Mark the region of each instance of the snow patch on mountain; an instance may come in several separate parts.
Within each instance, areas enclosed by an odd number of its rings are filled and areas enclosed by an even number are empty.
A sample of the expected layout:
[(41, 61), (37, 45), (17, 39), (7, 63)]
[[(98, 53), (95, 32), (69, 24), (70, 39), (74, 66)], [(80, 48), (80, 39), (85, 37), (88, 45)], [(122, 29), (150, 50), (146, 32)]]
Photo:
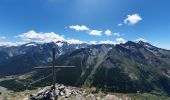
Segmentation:
[(27, 47), (32, 46), (38, 46), (36, 44), (32, 43), (26, 45)]
[(63, 43), (59, 42), (55, 44), (58, 45), (60, 47), (64, 46), (63, 45)]

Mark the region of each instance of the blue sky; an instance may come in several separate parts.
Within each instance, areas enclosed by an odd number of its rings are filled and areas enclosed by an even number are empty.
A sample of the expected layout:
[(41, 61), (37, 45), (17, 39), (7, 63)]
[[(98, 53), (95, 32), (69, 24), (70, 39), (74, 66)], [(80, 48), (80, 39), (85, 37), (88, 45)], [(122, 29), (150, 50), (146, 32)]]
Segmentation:
[(150, 43), (159, 47), (164, 48), (170, 49), (170, 11), (169, 0), (0, 0), (0, 42), (17, 42), (41, 40), (49, 38), (54, 39), (74, 40), (85, 41), (94, 41), (98, 42), (105, 41), (113, 41), (113, 43), (120, 41), (126, 40), (125, 41), (131, 40), (144, 39)]

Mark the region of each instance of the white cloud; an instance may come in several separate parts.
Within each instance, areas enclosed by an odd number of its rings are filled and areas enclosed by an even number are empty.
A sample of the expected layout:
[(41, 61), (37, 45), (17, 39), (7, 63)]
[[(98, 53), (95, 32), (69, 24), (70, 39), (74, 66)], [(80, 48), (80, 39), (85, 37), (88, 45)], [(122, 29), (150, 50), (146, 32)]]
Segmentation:
[[(118, 36), (119, 38), (120, 34), (118, 33), (114, 33), (110, 30), (108, 29), (105, 31), (94, 30), (90, 29), (86, 26), (82, 25), (73, 25), (68, 27), (71, 29), (73, 29), (79, 31), (86, 31), (89, 35), (100, 36), (102, 35), (102, 33), (108, 36), (115, 35), (113, 36)], [(65, 28), (67, 28), (66, 26)]]
[(83, 25), (73, 25), (68, 27), (71, 29), (73, 29), (77, 31), (86, 31), (89, 35), (100, 36), (102, 35), (102, 31), (94, 30), (89, 29), (87, 26)]
[(121, 33), (113, 33), (114, 36), (118, 36), (119, 38), (120, 34)]
[(116, 39), (115, 43), (118, 44), (127, 42), (126, 41), (126, 40), (122, 38), (116, 38)]
[(6, 37), (4, 36), (0, 36), (0, 39), (6, 39)]
[(112, 35), (117, 36), (119, 37), (120, 35), (120, 33), (113, 33), (111, 30), (107, 29), (104, 33), (105, 35), (110, 36)]
[(89, 44), (97, 44), (97, 41), (89, 41)]
[(114, 41), (108, 40), (104, 41), (100, 41), (99, 44), (112, 44), (117, 45), (115, 44), (125, 43), (127, 41), (125, 39), (121, 38), (116, 38), (116, 40)]
[(68, 27), (71, 29), (73, 29), (79, 31), (86, 31), (90, 29), (84, 25), (79, 26), (81, 25), (73, 25)]
[[(126, 41), (122, 38), (118, 38), (114, 41), (107, 40), (105, 41), (98, 41), (100, 42), (94, 41), (89, 41), (89, 42), (77, 40), (75, 39), (65, 39), (63, 35), (61, 35), (61, 36), (53, 32), (46, 33), (40, 32), (39, 33), (32, 30), (33, 31), (29, 31), (25, 33), (21, 34), (15, 37), (18, 37), (25, 41), (26, 42), (31, 42), (29, 41), (36, 42), (43, 42), (41, 43), (48, 42), (64, 41), (65, 41), (71, 44), (79, 44), (83, 43), (96, 44), (100, 43), (101, 45), (101, 43), (104, 44), (114, 44), (125, 43)], [(94, 30), (89, 31), (89, 34), (92, 35), (100, 36), (102, 35), (102, 31)], [(112, 33), (113, 35), (120, 36), (120, 34), (118, 33)], [(14, 44), (7, 42), (6, 41), (6, 45), (14, 45)], [(0, 43), (3, 44), (5, 43)], [(108, 31), (110, 31), (109, 29)]]
[(13, 46), (18, 46), (24, 44), (26, 42), (0, 42), (0, 46), (4, 46), (8, 47)]
[(104, 33), (105, 35), (110, 36), (112, 35), (112, 33), (108, 28)]
[(94, 30), (90, 30), (89, 33), (89, 35), (101, 36), (102, 35), (102, 31)]
[(45, 33), (42, 32), (38, 33), (32, 30), (32, 31), (27, 32), (17, 36), (15, 37), (19, 37), (23, 40), (29, 42), (31, 41), (36, 42), (43, 42), (41, 43), (46, 42), (52, 42), (61, 41), (65, 41), (71, 44), (77, 44), (84, 43), (84, 42), (79, 40), (73, 39), (65, 39), (63, 35), (61, 35), (61, 36), (53, 32)]
[(78, 40), (74, 39), (70, 39), (65, 41), (69, 42), (67, 43), (74, 44), (80, 44), (85, 42)]
[(124, 24), (120, 23), (119, 22), (118, 26), (122, 26)]
[(38, 33), (32, 30), (30, 31), (29, 31), (20, 35), (19, 35), (15, 37), (20, 37), (22, 39), (26, 41), (37, 41), (41, 42), (42, 41), (46, 42), (57, 41), (61, 41), (65, 40), (63, 35), (61, 36), (57, 34), (53, 33), (55, 32), (44, 33), (42, 32)]
[(148, 41), (142, 38), (139, 38), (134, 41), (138, 42), (141, 41), (146, 42)]
[(124, 24), (131, 25), (137, 24), (138, 22), (142, 20), (141, 16), (138, 14), (134, 14), (130, 15), (127, 15), (127, 17), (128, 18), (124, 19)]
[(105, 40), (107, 41), (100, 41), (99, 44), (115, 44), (115, 42), (110, 40)]

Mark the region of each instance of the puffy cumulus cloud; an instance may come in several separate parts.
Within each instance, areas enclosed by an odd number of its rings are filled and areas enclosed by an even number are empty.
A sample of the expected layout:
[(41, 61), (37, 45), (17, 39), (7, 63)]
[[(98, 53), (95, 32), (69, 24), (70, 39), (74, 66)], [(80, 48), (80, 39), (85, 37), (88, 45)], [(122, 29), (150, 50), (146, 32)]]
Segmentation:
[[(99, 32), (99, 30), (95, 30), (91, 29), (84, 25), (73, 25), (68, 27), (71, 29), (73, 29), (79, 31), (86, 31), (89, 35), (98, 36), (102, 36), (102, 34), (105, 34), (107, 36), (112, 36), (110, 35), (117, 36), (119, 37), (120, 35), (120, 33), (114, 33), (110, 30), (108, 29), (104, 31), (100, 30)], [(66, 28), (67, 28), (67, 27), (66, 26)]]
[(19, 35), (15, 37), (19, 37), (23, 40), (28, 42), (32, 41), (37, 42), (43, 42), (41, 43), (46, 42), (50, 42), (63, 41), (67, 42), (71, 44), (77, 44), (84, 43), (84, 42), (79, 40), (73, 39), (65, 39), (63, 35), (61, 35), (61, 36), (53, 32), (45, 33), (42, 32), (38, 33), (32, 30), (30, 31), (29, 31), (20, 35)]
[(94, 30), (89, 29), (87, 26), (83, 25), (73, 25), (68, 27), (71, 29), (73, 29), (77, 31), (85, 31), (90, 35), (97, 36), (101, 36), (102, 35), (102, 31)]
[(102, 31), (95, 30), (91, 30), (87, 33), (89, 33), (89, 35), (100, 36), (102, 35)]
[(116, 39), (115, 43), (118, 44), (127, 42), (126, 41), (126, 40), (122, 38), (116, 38)]
[(6, 39), (6, 37), (4, 36), (0, 36), (0, 39)]
[(105, 35), (110, 36), (112, 35), (112, 33), (108, 28), (104, 33)]
[(127, 17), (128, 18), (124, 19), (124, 24), (131, 25), (137, 24), (138, 22), (142, 20), (141, 16), (138, 14), (134, 14), (130, 15), (127, 15)]
[(83, 25), (73, 25), (68, 27), (71, 29), (73, 29), (77, 31), (86, 31), (89, 35), (100, 36), (102, 35), (102, 31), (94, 30), (89, 29), (87, 26)]
[(29, 31), (25, 33), (21, 34), (15, 37), (19, 37), (24, 40), (29, 41), (37, 41), (41, 42), (42, 41), (46, 42), (59, 41), (64, 41), (65, 40), (63, 35), (60, 36), (60, 35), (53, 33), (55, 32), (44, 33), (42, 32), (38, 33), (32, 30), (30, 31)]
[(103, 33), (107, 36), (112, 36), (110, 35), (117, 36), (119, 37), (120, 35), (121, 34), (116, 32), (114, 33), (110, 30), (108, 29)]
[(142, 42), (146, 42), (148, 41), (143, 38), (139, 38), (135, 40), (135, 42), (144, 41)]
[(84, 25), (73, 25), (68, 27), (71, 29), (73, 29), (79, 31), (86, 31), (90, 29), (86, 26)]

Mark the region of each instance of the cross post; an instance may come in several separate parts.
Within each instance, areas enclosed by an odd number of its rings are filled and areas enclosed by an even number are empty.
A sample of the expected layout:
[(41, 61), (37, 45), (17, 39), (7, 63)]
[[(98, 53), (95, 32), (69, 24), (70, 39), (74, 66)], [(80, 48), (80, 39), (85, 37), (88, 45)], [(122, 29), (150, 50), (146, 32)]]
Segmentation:
[(55, 89), (55, 83), (56, 79), (55, 66), (55, 48), (52, 48), (52, 59), (53, 57), (52, 66), (52, 70), (53, 82), (53, 87), (51, 87)]

